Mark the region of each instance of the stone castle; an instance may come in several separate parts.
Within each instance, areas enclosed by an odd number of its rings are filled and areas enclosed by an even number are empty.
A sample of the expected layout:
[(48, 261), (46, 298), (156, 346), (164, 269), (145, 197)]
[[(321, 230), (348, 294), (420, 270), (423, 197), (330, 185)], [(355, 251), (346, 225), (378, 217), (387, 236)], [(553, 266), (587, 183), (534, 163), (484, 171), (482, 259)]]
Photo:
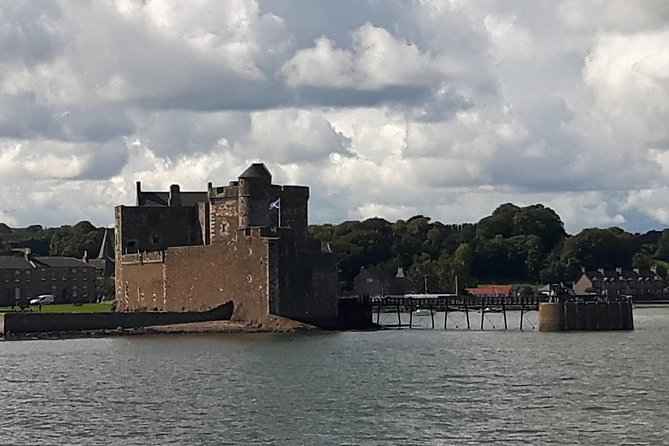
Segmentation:
[(275, 185), (267, 168), (261, 162), (252, 165), (227, 186), (214, 187), (209, 183), (207, 192), (182, 192), (178, 185), (171, 185), (169, 192), (150, 192), (141, 190), (141, 183), (137, 182), (136, 206), (116, 206), (115, 211), (116, 233), (116, 290), (118, 311), (207, 311), (230, 301), (234, 304), (233, 320), (262, 324), (274, 316), (278, 316), (323, 326), (334, 326), (337, 318), (337, 279), (336, 260), (332, 254), (322, 252), (320, 243), (307, 235), (309, 187)]

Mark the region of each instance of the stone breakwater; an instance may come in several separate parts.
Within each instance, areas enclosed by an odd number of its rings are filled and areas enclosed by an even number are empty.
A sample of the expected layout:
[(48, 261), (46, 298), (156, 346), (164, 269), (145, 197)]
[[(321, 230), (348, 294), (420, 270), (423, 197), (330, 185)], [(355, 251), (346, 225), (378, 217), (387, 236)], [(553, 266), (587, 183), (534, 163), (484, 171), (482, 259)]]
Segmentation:
[(543, 303), (539, 304), (539, 330), (544, 332), (557, 331), (584, 331), (607, 330), (634, 330), (633, 309), (632, 301), (616, 301), (614, 302), (577, 302)]

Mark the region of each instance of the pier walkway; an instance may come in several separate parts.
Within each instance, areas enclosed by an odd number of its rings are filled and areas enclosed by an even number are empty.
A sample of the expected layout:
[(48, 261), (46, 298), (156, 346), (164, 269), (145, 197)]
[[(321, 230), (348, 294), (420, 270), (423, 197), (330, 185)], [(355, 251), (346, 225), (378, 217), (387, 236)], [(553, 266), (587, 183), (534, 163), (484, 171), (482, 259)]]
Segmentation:
[[(480, 329), (484, 331), (484, 322), (486, 314), (502, 313), (504, 322), (504, 330), (508, 329), (507, 311), (520, 311), (519, 329), (523, 330), (524, 315), (532, 311), (538, 311), (540, 303), (548, 301), (548, 297), (543, 295), (519, 296), (502, 297), (498, 296), (478, 296), (447, 294), (411, 294), (407, 295), (389, 295), (369, 298), (372, 308), (372, 312), (376, 314), (376, 325), (399, 328), (413, 328), (413, 321), (414, 313), (418, 311), (425, 313), (429, 312), (431, 319), (431, 328), (435, 328), (435, 314), (444, 312), (444, 329), (447, 328), (448, 317), (449, 313), (464, 313), (467, 329), (471, 329), (474, 315), (480, 319)], [(380, 317), (381, 313), (396, 313), (398, 323), (382, 325)], [(401, 320), (404, 312), (405, 321)]]

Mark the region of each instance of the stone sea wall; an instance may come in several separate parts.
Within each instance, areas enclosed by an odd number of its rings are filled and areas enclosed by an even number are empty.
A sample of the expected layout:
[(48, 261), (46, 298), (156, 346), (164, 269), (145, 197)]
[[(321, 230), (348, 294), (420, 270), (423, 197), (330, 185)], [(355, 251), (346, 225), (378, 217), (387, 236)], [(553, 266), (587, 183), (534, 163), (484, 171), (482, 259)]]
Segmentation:
[(111, 330), (119, 328), (139, 328), (143, 327), (223, 320), (229, 320), (233, 312), (233, 304), (229, 302), (209, 311), (201, 312), (138, 312), (122, 313), (118, 312), (106, 313), (32, 313), (28, 312), (0, 314), (0, 334), (5, 335), (9, 334), (100, 330)]

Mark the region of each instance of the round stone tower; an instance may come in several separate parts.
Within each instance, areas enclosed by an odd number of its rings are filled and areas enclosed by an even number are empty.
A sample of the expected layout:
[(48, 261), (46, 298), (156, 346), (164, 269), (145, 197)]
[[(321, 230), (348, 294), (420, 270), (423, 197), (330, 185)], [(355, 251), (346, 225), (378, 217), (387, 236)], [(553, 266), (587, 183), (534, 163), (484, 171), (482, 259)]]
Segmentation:
[(260, 163), (254, 163), (239, 176), (239, 195), (238, 208), (239, 228), (246, 228), (254, 226), (267, 226), (269, 223), (267, 192), (272, 180), (271, 174), (264, 164)]

